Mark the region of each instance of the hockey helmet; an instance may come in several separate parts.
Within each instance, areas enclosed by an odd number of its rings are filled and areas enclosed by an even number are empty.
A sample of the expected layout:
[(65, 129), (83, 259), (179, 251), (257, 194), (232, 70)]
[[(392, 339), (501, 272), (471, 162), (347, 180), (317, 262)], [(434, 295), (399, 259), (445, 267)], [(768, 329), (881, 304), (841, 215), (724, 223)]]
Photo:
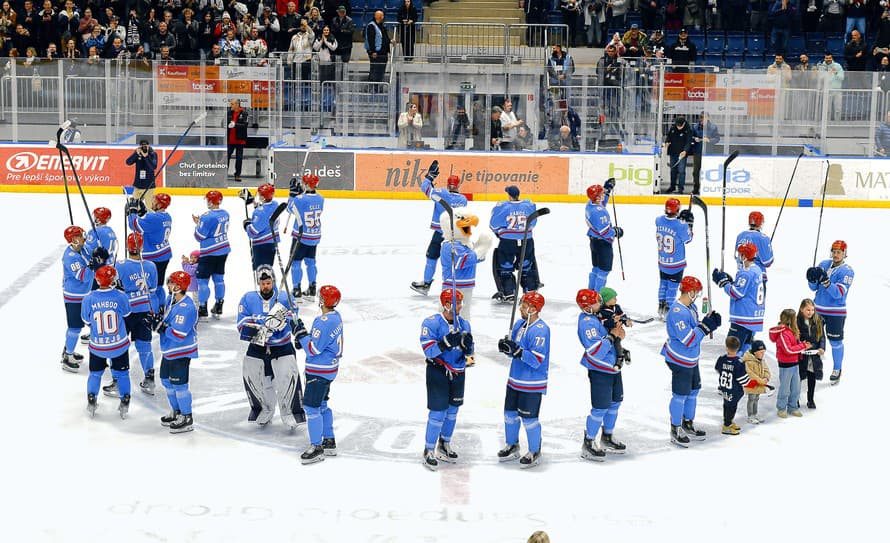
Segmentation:
[(693, 276), (687, 276), (682, 278), (679, 289), (681, 293), (696, 292), (701, 292), (703, 287), (700, 280)]
[(530, 306), (534, 308), (536, 313), (541, 311), (545, 303), (544, 297), (536, 291), (529, 291), (524, 293), (521, 299), (521, 302), (526, 303)]
[(64, 235), (66, 242), (71, 243), (78, 237), (83, 235), (84, 231), (81, 227), (74, 225), (65, 228)]
[(307, 188), (312, 190), (316, 189), (319, 183), (319, 177), (313, 173), (304, 174), (302, 178), (302, 182)]
[(109, 288), (115, 280), (117, 275), (115, 268), (111, 266), (105, 265), (98, 269), (95, 274), (95, 279), (98, 285), (102, 288)]
[(592, 185), (587, 188), (586, 194), (591, 203), (597, 203), (601, 198), (603, 194), (604, 190), (603, 185)]
[(749, 213), (748, 220), (749, 226), (754, 227), (761, 227), (764, 222), (764, 216), (761, 212), (757, 211), (753, 211)]
[(269, 280), (271, 279), (274, 283), (275, 277), (274, 271), (271, 266), (263, 264), (258, 267), (255, 272), (257, 283), (264, 280)]
[(209, 205), (220, 205), (223, 198), (223, 196), (221, 192), (217, 190), (211, 190), (206, 193), (205, 198)]
[(679, 199), (675, 198), (670, 198), (666, 200), (664, 209), (666, 214), (669, 215), (674, 216), (678, 214), (681, 206)]
[(167, 278), (167, 285), (173, 285), (177, 288), (170, 290), (173, 292), (186, 292), (190, 284), (191, 280), (189, 274), (183, 271), (175, 271)]
[(142, 234), (135, 232), (131, 232), (127, 237), (126, 241), (127, 249), (128, 253), (133, 254), (137, 254), (142, 250), (144, 240)]
[(337, 306), (341, 299), (341, 293), (337, 287), (330, 285), (324, 285), (318, 290), (320, 304), (325, 307), (329, 308), (333, 308)]
[(845, 241), (841, 240), (837, 240), (832, 243), (831, 248), (832, 251), (837, 250), (841, 250), (843, 251), (845, 256), (846, 256), (847, 248), (847, 244)]
[(447, 179), (446, 183), (448, 191), (457, 192), (461, 184), (461, 179), (459, 176), (451, 174)]
[(576, 296), (576, 302), (580, 309), (586, 313), (592, 313), (596, 310), (598, 305), (602, 302), (600, 295), (595, 291), (591, 289), (580, 289)]
[(440, 302), (443, 307), (449, 307), (452, 303), (453, 297), (455, 293), (457, 298), (458, 302), (462, 302), (463, 298), (463, 294), (458, 290), (451, 289), (447, 289), (442, 291), (440, 295)]
[(154, 193), (154, 199), (155, 203), (154, 210), (164, 210), (168, 208), (171, 202), (171, 198), (169, 194), (163, 193)]
[(264, 183), (257, 188), (257, 194), (262, 197), (264, 201), (268, 202), (273, 199), (275, 194), (275, 190), (274, 186), (268, 183)]
[(753, 260), (757, 254), (757, 246), (750, 242), (745, 242), (737, 247), (737, 251), (740, 257), (747, 261)]
[(109, 208), (103, 207), (98, 207), (93, 210), (93, 216), (96, 223), (100, 225), (106, 225), (111, 218), (111, 212)]

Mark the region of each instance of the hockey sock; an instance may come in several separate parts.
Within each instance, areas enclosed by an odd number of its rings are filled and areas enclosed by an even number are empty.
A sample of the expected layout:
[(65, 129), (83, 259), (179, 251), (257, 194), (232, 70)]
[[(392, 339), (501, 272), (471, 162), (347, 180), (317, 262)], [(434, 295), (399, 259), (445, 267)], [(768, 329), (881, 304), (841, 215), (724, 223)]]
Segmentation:
[(179, 405), (175, 390), (174, 389), (172, 384), (169, 379), (163, 378), (161, 380), (162, 384), (165, 388), (169, 403), (174, 411), (181, 411)]
[(125, 395), (129, 395), (131, 392), (131, 383), (129, 373), (129, 371), (125, 370), (111, 370), (111, 373), (114, 379), (116, 379), (118, 383), (118, 387), (121, 397)]
[(66, 353), (73, 353), (77, 345), (79, 338), (81, 330), (80, 328), (67, 328), (66, 334), (65, 349)]
[(98, 395), (104, 370), (102, 371), (91, 371), (88, 378), (87, 388), (87, 392), (91, 394), (96, 394)]
[(154, 359), (150, 341), (136, 340), (135, 343), (136, 349), (139, 356), (141, 365), (144, 372), (146, 373), (154, 367)]
[(305, 410), (307, 414), (307, 425), (310, 441), (313, 446), (321, 445), (323, 432), (323, 422), (320, 408), (318, 407), (305, 406)]
[(209, 278), (198, 278), (198, 298), (200, 304), (205, 304), (209, 301), (210, 293)]
[(334, 438), (333, 421), (333, 417), (332, 410), (328, 406), (326, 401), (322, 402), (321, 410), (323, 426), (323, 438)]
[(673, 302), (677, 296), (677, 292), (679, 288), (679, 282), (667, 281), (666, 296), (665, 300), (669, 302)]
[(173, 390), (175, 391), (178, 407), (182, 414), (187, 415), (192, 414), (192, 396), (187, 383), (185, 384), (181, 384), (173, 385)]
[(844, 343), (840, 340), (830, 340), (830, 345), (832, 349), (833, 369), (838, 371), (842, 369), (842, 365), (844, 354)]
[(683, 416), (684, 406), (686, 402), (687, 396), (673, 393), (671, 398), (669, 410), (670, 412), (671, 424), (675, 426), (681, 425)]
[(444, 441), (450, 441), (456, 425), (457, 414), (459, 409), (459, 407), (451, 405), (450, 404), (446, 412), (445, 420), (442, 426), (440, 434)]
[(603, 427), (604, 433), (612, 434), (616, 424), (619, 409), (621, 405), (621, 402), (613, 402), (608, 409), (603, 420)]
[(303, 271), (302, 270), (302, 259), (298, 260), (294, 260), (291, 270), (291, 276), (292, 284), (293, 288), (299, 288), (302, 280)]
[(606, 286), (608, 274), (611, 272), (600, 269), (598, 271), (597, 283), (598, 285), (597, 292)]
[(214, 296), (217, 301), (225, 299), (225, 291), (224, 274), (213, 274), (212, 278), (214, 286)]
[(724, 402), (723, 409), (723, 426), (731, 426), (735, 412), (735, 410), (729, 402)]
[(441, 432), (446, 415), (446, 411), (444, 410), (436, 411), (430, 410), (426, 429), (425, 440), (425, 448), (431, 450), (435, 448), (439, 436)]
[(661, 279), (659, 283), (658, 298), (659, 302), (667, 300), (668, 280)]
[(307, 279), (310, 284), (316, 281), (317, 275), (317, 270), (316, 259), (312, 258), (306, 258), (305, 261), (306, 265)]
[(606, 411), (605, 409), (592, 409), (586, 420), (586, 437), (591, 440), (596, 438), (603, 421)]
[(589, 275), (588, 289), (597, 291), (597, 288), (598, 268), (593, 268)]
[(426, 283), (430, 283), (433, 279), (435, 272), (437, 263), (437, 259), (433, 259), (427, 258), (423, 276), (423, 281)]
[(505, 438), (508, 445), (516, 444), (519, 441), (520, 419), (517, 411), (504, 411), (505, 431)]
[(697, 404), (697, 397), (700, 389), (696, 389), (691, 391), (689, 395), (686, 398), (683, 410), (683, 417), (688, 420), (692, 421), (695, 417)]
[(540, 452), (541, 448), (542, 434), (541, 426), (538, 418), (526, 418), (522, 421), (525, 426), (528, 441), (529, 451), (532, 452)]

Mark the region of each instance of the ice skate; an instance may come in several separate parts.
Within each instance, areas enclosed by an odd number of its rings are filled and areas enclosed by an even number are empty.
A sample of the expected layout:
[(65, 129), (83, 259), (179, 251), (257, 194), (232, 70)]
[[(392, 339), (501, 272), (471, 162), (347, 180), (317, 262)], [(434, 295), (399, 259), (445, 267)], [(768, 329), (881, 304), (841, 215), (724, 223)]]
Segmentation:
[(303, 291), (303, 297), (311, 301), (315, 299), (317, 291), (316, 282), (311, 282), (308, 287), (307, 290)]
[(128, 418), (128, 414), (130, 403), (131, 398), (129, 394), (123, 396), (120, 400), (119, 409), (119, 413), (120, 417), (124, 420)]
[(702, 441), (706, 439), (706, 432), (701, 430), (697, 430), (694, 426), (692, 420), (684, 419), (682, 425), (683, 430), (690, 439), (698, 441)]
[(325, 457), (323, 446), (320, 443), (319, 445), (309, 446), (311, 447), (301, 454), (301, 463), (305, 465), (311, 464), (323, 461)]
[(90, 342), (90, 334), (88, 333), (80, 336), (80, 340), (81, 344), (88, 345)]
[(295, 303), (299, 303), (302, 302), (303, 297), (302, 292), (300, 289), (299, 285), (298, 285), (292, 289), (292, 297)]
[(506, 304), (511, 304), (514, 302), (515, 298), (515, 294), (504, 294), (500, 300), (501, 303)]
[(90, 416), (94, 417), (98, 406), (97, 403), (97, 398), (95, 394), (90, 393), (88, 396), (88, 401), (87, 410)]
[(416, 292), (424, 296), (427, 296), (432, 283), (432, 282), (417, 281), (410, 284), (410, 288)]
[(143, 380), (139, 385), (141, 391), (149, 395), (155, 395), (155, 387), (154, 370), (152, 369), (147, 371)]
[(61, 361), (61, 366), (64, 371), (75, 373), (79, 371), (80, 366), (83, 356), (76, 353), (67, 353), (63, 347), (63, 351)]
[(535, 452), (530, 451), (523, 455), (520, 459), (520, 469), (526, 469), (531, 468), (539, 465), (541, 457), (541, 451)]
[(601, 444), (603, 448), (607, 453), (614, 454), (624, 454), (626, 451), (626, 446), (624, 443), (614, 440), (613, 435), (609, 434), (603, 433), (601, 439)]
[(508, 445), (502, 449), (498, 451), (497, 455), (499, 462), (504, 462), (514, 460), (520, 457), (520, 452), (519, 445), (517, 442), (516, 444)]
[(667, 302), (661, 299), (658, 306), (658, 318), (661, 320), (665, 320), (669, 309)]
[(829, 381), (832, 386), (839, 384), (839, 383), (841, 376), (842, 370), (833, 370), (830, 376)]
[(600, 462), (605, 462), (606, 451), (598, 447), (597, 447), (593, 439), (588, 439), (585, 433), (583, 437), (582, 446), (580, 455), (582, 459)]
[(324, 438), (321, 445), (324, 451), (325, 456), (337, 456), (338, 453), (335, 438)]
[(208, 318), (208, 311), (206, 302), (199, 305), (198, 310), (198, 320), (201, 322), (206, 322)]
[(183, 415), (185, 414), (179, 414), (174, 422), (170, 423), (170, 433), (176, 434), (181, 433), (189, 432), (193, 430), (193, 418), (191, 414)]
[(111, 383), (107, 385), (102, 387), (102, 390), (105, 395), (111, 397), (119, 397), (119, 391), (116, 379), (113, 379)]
[(450, 442), (446, 442), (440, 437), (437, 443), (436, 449), (435, 451), (437, 460), (438, 460), (450, 463), (456, 463), (459, 456), (451, 447)]
[(690, 441), (686, 434), (680, 426), (671, 425), (671, 443), (683, 448), (688, 448)]
[(169, 427), (180, 415), (180, 410), (175, 410), (161, 417), (160, 420), (162, 426)]
[(438, 471), (438, 460), (436, 459), (434, 451), (430, 449), (425, 449), (423, 453), (422, 462), (423, 466), (431, 471)]
[(220, 299), (215, 302), (213, 307), (210, 312), (215, 319), (219, 319), (221, 317), (223, 309), (224, 300)]

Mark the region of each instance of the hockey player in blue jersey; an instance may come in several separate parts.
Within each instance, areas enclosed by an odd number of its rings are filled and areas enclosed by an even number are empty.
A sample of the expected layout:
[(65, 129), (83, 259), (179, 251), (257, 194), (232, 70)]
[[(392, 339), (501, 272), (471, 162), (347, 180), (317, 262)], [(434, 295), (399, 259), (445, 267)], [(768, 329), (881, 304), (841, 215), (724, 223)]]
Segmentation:
[[(505, 187), (510, 200), (499, 203), (493, 208), (489, 225), (492, 231), (499, 240), (493, 259), (495, 283), (499, 290), (492, 298), (507, 303), (512, 303), (516, 294), (517, 287), (514, 273), (518, 266), (522, 266), (521, 286), (524, 291), (538, 290), (539, 280), (534, 249), (533, 229), (536, 221), (527, 226), (527, 217), (536, 210), (536, 205), (528, 199), (519, 200), (520, 190), (516, 185)], [(526, 227), (528, 227), (524, 259), (523, 263), (519, 263), (521, 241), (525, 235)]]
[(90, 292), (93, 281), (94, 273), (90, 266), (90, 256), (84, 248), (85, 239), (84, 231), (81, 227), (73, 225), (66, 228), (63, 235), (68, 244), (62, 256), (63, 277), (62, 284), (67, 323), (66, 338), (61, 361), (62, 369), (71, 372), (77, 372), (83, 359), (83, 355), (76, 353), (75, 350), (80, 332), (84, 324), (81, 315), (82, 301), (85, 295)]
[(756, 333), (763, 330), (764, 304), (765, 292), (763, 282), (763, 271), (754, 263), (758, 248), (752, 243), (746, 243), (737, 247), (737, 255), (739, 267), (735, 280), (726, 272), (716, 269), (712, 273), (712, 280), (730, 296), (730, 327), (727, 335), (737, 337), (740, 342), (742, 352), (747, 351)]
[(658, 252), (658, 265), (660, 278), (658, 294), (658, 314), (661, 319), (665, 318), (669, 304), (675, 300), (678, 286), (686, 267), (685, 246), (693, 239), (693, 227), (694, 217), (690, 209), (680, 209), (682, 203), (676, 198), (669, 198), (665, 203), (665, 214), (658, 217), (655, 221)]
[[(318, 175), (313, 174), (307, 174), (303, 176), (299, 192), (292, 189), (287, 209), (294, 219), (294, 225), (292, 229), (292, 236), (291, 257), (293, 261), (291, 272), (294, 300), (299, 302), (303, 296), (313, 300), (316, 295), (317, 266), (316, 261), (317, 247), (320, 243), (322, 227), (322, 215), (324, 208), (324, 197), (316, 192), (319, 181)], [(306, 291), (301, 290), (301, 285), (303, 272), (302, 266), (304, 259), (308, 283)]]
[(757, 253), (754, 262), (763, 272), (762, 280), (765, 288), (767, 281), (767, 274), (766, 269), (772, 265), (774, 261), (773, 249), (771, 244), (770, 237), (761, 232), (764, 221), (764, 217), (762, 213), (758, 211), (751, 211), (748, 216), (749, 230), (741, 232), (737, 237), (735, 245), (737, 248), (745, 243), (751, 243), (755, 245), (757, 249)]
[[(590, 387), (591, 410), (586, 420), (586, 426), (581, 449), (581, 458), (594, 461), (604, 461), (607, 452), (622, 454), (627, 451), (625, 444), (614, 440), (613, 434), (620, 406), (623, 399), (623, 383), (616, 353), (621, 350), (620, 341), (626, 334), (620, 322), (616, 323), (609, 331), (596, 314), (602, 305), (602, 299), (598, 293), (589, 289), (580, 289), (576, 296), (576, 302), (581, 310), (578, 319), (577, 332), (584, 351), (580, 362), (587, 370)], [(602, 426), (601, 444), (597, 445), (595, 440)]]
[(231, 250), (227, 234), (229, 226), (230, 217), (228, 212), (219, 208), (224, 195), (216, 189), (206, 192), (205, 199), (208, 210), (200, 216), (192, 215), (195, 226), (194, 238), (200, 243), (200, 254), (196, 276), (198, 283), (198, 294), (199, 300), (198, 317), (206, 319), (208, 315), (207, 306), (210, 295), (210, 281), (212, 277), (214, 287), (215, 303), (211, 311), (215, 318), (219, 318), (222, 312), (225, 294), (225, 287), (224, 276), (227, 257)]
[(739, 401), (745, 396), (744, 388), (750, 381), (745, 364), (738, 355), (740, 344), (738, 338), (733, 336), (727, 336), (725, 340), (726, 353), (718, 358), (715, 365), (715, 369), (718, 374), (718, 391), (723, 399), (723, 421), (722, 434), (731, 435), (739, 435), (740, 427), (733, 422)]
[(270, 217), (279, 205), (274, 201), (275, 189), (273, 185), (266, 183), (258, 186), (255, 198), (247, 188), (239, 190), (239, 195), (245, 202), (245, 207), (253, 203), (255, 208), (250, 218), (243, 221), (243, 225), (251, 245), (252, 265), (255, 272), (261, 266), (272, 266), (275, 258), (275, 249), (280, 239), (277, 219), (274, 225), (270, 228)]
[[(117, 264), (116, 268), (122, 289), (128, 295), (131, 313), (126, 320), (127, 329), (136, 348), (144, 374), (144, 379), (140, 384), (140, 389), (151, 396), (155, 394), (154, 359), (151, 343), (151, 331), (148, 317), (150, 313), (155, 313), (159, 310), (156, 304), (157, 272), (153, 262), (142, 260), (141, 253), (143, 238), (141, 234), (134, 232), (128, 235), (126, 240), (127, 260)], [(113, 397), (119, 394), (117, 379), (113, 379), (112, 383), (102, 388), (105, 394)]]
[(443, 290), (457, 289), (463, 296), (463, 316), (470, 320), (472, 312), (472, 301), (475, 284), (477, 264), (485, 259), (492, 242), (491, 236), (484, 232), (478, 232), (476, 242), (472, 240), (473, 233), (472, 228), (478, 225), (479, 221), (477, 216), (471, 214), (464, 208), (457, 208), (453, 210), (455, 224), (450, 224), (448, 213), (443, 213), (440, 223), (444, 240), (441, 246), (442, 274)]
[(97, 399), (103, 374), (110, 360), (111, 372), (113, 377), (118, 380), (120, 401), (119, 412), (122, 419), (127, 417), (130, 401), (131, 385), (129, 375), (129, 360), (128, 351), (130, 344), (125, 319), (131, 314), (128, 297), (125, 293), (114, 288), (117, 277), (115, 268), (108, 266), (102, 266), (95, 272), (95, 279), (99, 288), (87, 294), (82, 300), (81, 320), (90, 326), (89, 361), (90, 374), (87, 383), (88, 402), (87, 409), (92, 417), (98, 408)]
[(304, 395), (304, 406), (308, 419), (307, 423), (310, 442), (310, 446), (301, 456), (301, 463), (308, 464), (322, 461), (327, 456), (336, 456), (337, 452), (333, 424), (333, 415), (328, 403), (330, 386), (336, 377), (343, 352), (343, 326), (342, 319), (336, 308), (341, 299), (341, 293), (335, 286), (325, 285), (318, 290), (319, 304), (322, 314), (314, 319), (311, 329), (307, 331), (301, 320), (297, 319), (294, 335), (306, 354), (305, 370), (306, 376), (306, 383)]
[(520, 459), (520, 468), (530, 468), (540, 464), (542, 433), (539, 417), (542, 395), (546, 394), (550, 359), (550, 328), (539, 315), (546, 301), (537, 291), (529, 291), (522, 296), (519, 308), (521, 319), (514, 324), (511, 335), (498, 341), (498, 351), (508, 356), (511, 360), (504, 407), (505, 433), (506, 446), (496, 453), (500, 462), (513, 460), (520, 457), (519, 436), (520, 424), (525, 426), (529, 449)]
[(474, 344), (469, 322), (460, 315), (463, 297), (459, 290), (446, 289), (440, 295), (441, 312), (424, 319), (421, 329), (420, 342), (426, 360), (426, 382), (428, 418), (426, 428), (425, 446), (422, 461), (425, 468), (437, 471), (439, 461), (455, 463), (459, 456), (450, 446), (456, 423), (458, 411), (464, 402), (465, 374), (467, 359), (474, 354)]
[(822, 318), (825, 323), (825, 332), (832, 350), (833, 370), (830, 376), (830, 383), (835, 386), (840, 380), (844, 355), (844, 326), (846, 318), (846, 299), (854, 278), (854, 271), (845, 261), (847, 254), (847, 243), (842, 240), (835, 240), (831, 246), (831, 258), (820, 262), (818, 266), (810, 267), (806, 273), (809, 288), (815, 292), (814, 300), (817, 312)]
[(606, 206), (615, 183), (614, 179), (609, 178), (603, 185), (592, 185), (588, 187), (587, 194), (589, 201), (586, 205), (585, 210), (586, 222), (588, 227), (587, 234), (590, 239), (590, 245), (592, 269), (589, 275), (588, 289), (598, 291), (606, 285), (608, 274), (612, 270), (613, 260), (613, 251), (612, 244), (615, 239), (623, 236), (623, 230), (620, 226), (614, 228)]
[(422, 281), (411, 282), (410, 289), (427, 296), (434, 277), (437, 263), (440, 257), (442, 243), (444, 239), (440, 224), (440, 218), (445, 211), (440, 203), (434, 199), (439, 198), (447, 202), (453, 208), (464, 207), (468, 204), (466, 197), (458, 192), (462, 180), (457, 175), (450, 175), (446, 182), (447, 189), (435, 188), (434, 180), (439, 176), (438, 161), (434, 160), (429, 167), (420, 189), (426, 196), (434, 201), (434, 206), (430, 226), (433, 234), (426, 252), (426, 262)]
[[(149, 207), (150, 211), (146, 210), (145, 205), (140, 199), (130, 199), (127, 206), (128, 224), (133, 231), (142, 234), (144, 240), (142, 254), (143, 259), (154, 263), (157, 271), (157, 284), (162, 286), (165, 282), (166, 270), (172, 256), (169, 240), (172, 226), (172, 219), (167, 209), (171, 203), (171, 197), (165, 193), (155, 193), (151, 198)], [(155, 307), (163, 307), (166, 296), (163, 288), (157, 288)]]
[(292, 308), (286, 292), (282, 292), (275, 286), (275, 274), (269, 265), (261, 265), (256, 271), (258, 289), (247, 292), (239, 301), (237, 325), (241, 340), (249, 343), (242, 365), (243, 382), (251, 410), (247, 420), (264, 426), (270, 422), (274, 415), (277, 402), (282, 422), (291, 429), (296, 429), (297, 425), (306, 421), (302, 400), (302, 385), (293, 342), (291, 324), (296, 318), (297, 307)]
[(699, 322), (699, 314), (694, 302), (702, 292), (702, 284), (696, 277), (686, 276), (680, 282), (680, 297), (670, 306), (666, 319), (666, 329), (668, 337), (661, 352), (672, 375), (672, 396), (669, 407), (671, 423), (670, 441), (681, 447), (689, 447), (690, 439), (705, 440), (706, 432), (696, 429), (693, 424), (701, 382), (699, 366), (700, 346), (703, 339), (721, 326), (722, 319), (719, 313), (713, 311), (706, 315)]
[(198, 313), (193, 300), (187, 294), (190, 278), (183, 270), (171, 273), (166, 283), (169, 295), (166, 301), (167, 308), (163, 315), (159, 314), (152, 315), (152, 327), (160, 337), (160, 345), (162, 356), (160, 371), (160, 381), (165, 388), (172, 411), (160, 419), (162, 425), (170, 428), (170, 432), (175, 434), (193, 431), (192, 395), (189, 389), (189, 368), (191, 360), (198, 357), (198, 347), (196, 331)]
[(98, 207), (93, 210), (93, 220), (95, 228), (86, 233), (85, 247), (87, 254), (91, 255), (92, 263), (94, 271), (100, 267), (106, 265), (113, 266), (116, 259), (117, 243), (117, 238), (112, 228), (107, 224), (110, 220), (112, 215), (110, 209), (103, 207)]

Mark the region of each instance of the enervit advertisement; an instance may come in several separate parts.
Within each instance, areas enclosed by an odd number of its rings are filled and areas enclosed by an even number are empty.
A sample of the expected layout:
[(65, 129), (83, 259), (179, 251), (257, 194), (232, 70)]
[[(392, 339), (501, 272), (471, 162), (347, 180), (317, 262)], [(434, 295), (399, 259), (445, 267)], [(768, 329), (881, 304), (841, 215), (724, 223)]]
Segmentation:
[[(70, 163), (65, 156), (64, 163), (69, 183), (74, 184), (73, 168), (76, 169), (81, 184), (85, 186), (131, 186), (134, 176), (134, 167), (126, 165), (125, 161), (135, 148), (88, 146), (72, 146), (68, 147), (71, 157)], [(19, 185), (61, 185), (63, 181), (60, 153), (54, 146), (1, 145), (0, 150), (0, 184)]]
[(465, 154), (385, 152), (355, 154), (356, 190), (395, 192), (410, 192), (419, 191), (428, 167), (434, 159), (439, 161), (440, 175), (437, 186), (443, 186), (448, 175), (457, 175), (462, 179), (461, 192), (482, 194), (489, 193), (501, 194), (506, 186), (518, 185), (524, 194), (568, 194), (569, 158), (561, 155), (503, 154), (469, 153)]
[(602, 184), (606, 179), (615, 178), (616, 182), (615, 195), (621, 195), (640, 196), (653, 194), (656, 180), (655, 157), (650, 155), (617, 155), (599, 154), (573, 156), (569, 162), (569, 181), (568, 194), (584, 195), (588, 186), (595, 184)]
[(282, 148), (275, 148), (274, 153), (274, 167), (276, 189), (288, 188), (291, 177), (301, 178), (305, 174), (316, 174), (319, 178), (319, 190), (354, 190), (355, 180), (355, 172), (354, 153), (343, 151), (310, 151), (307, 158), (305, 150)]

